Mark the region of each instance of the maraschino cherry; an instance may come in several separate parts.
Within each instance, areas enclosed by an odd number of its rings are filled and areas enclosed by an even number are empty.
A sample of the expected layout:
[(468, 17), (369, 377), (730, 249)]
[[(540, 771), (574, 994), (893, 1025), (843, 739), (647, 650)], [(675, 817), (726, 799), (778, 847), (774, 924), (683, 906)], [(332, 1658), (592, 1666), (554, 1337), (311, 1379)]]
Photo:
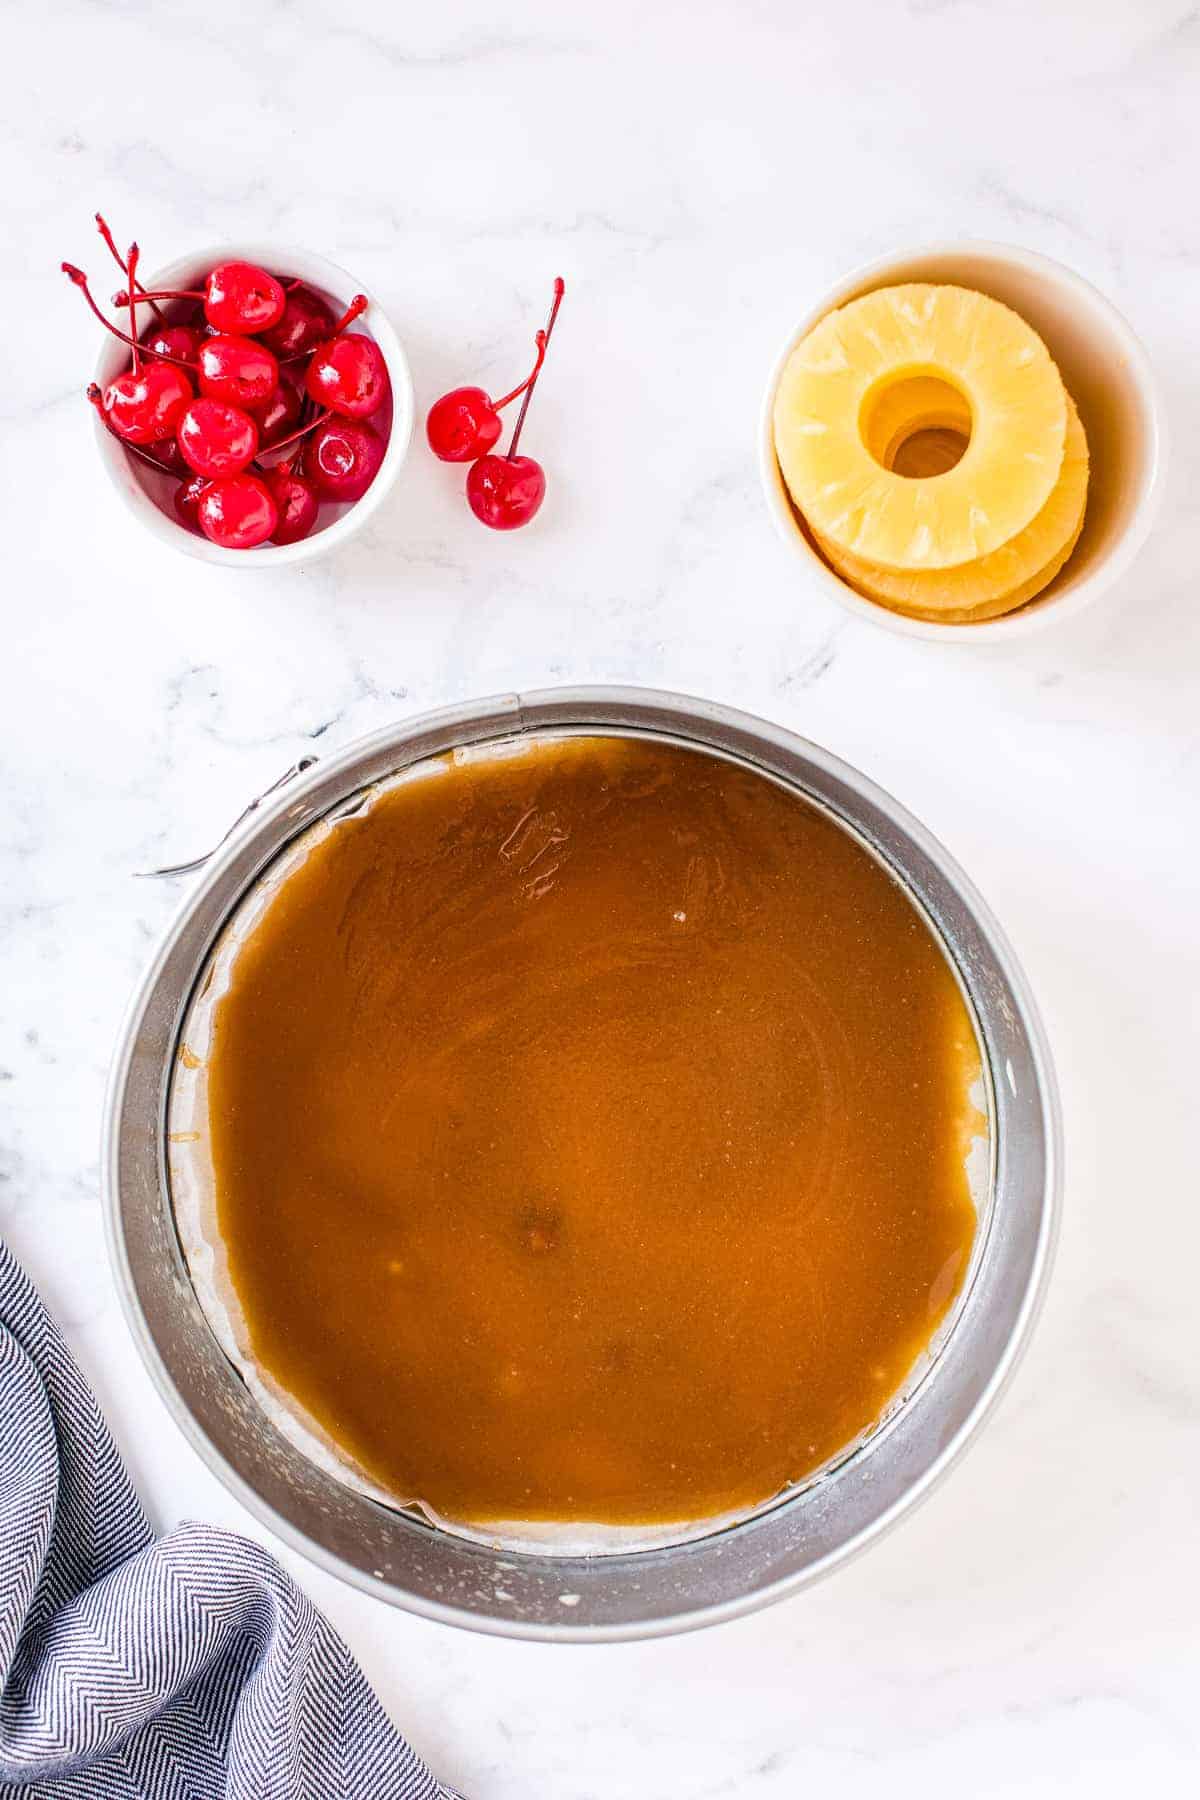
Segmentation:
[(530, 457), (515, 455), (510, 452), (507, 456), (487, 455), (474, 463), (468, 473), (466, 491), (471, 510), (482, 523), (496, 530), (516, 529), (529, 522), (540, 508), (546, 491), (545, 473), (541, 465)]
[(197, 510), (200, 499), (210, 484), (209, 478), (196, 474), (191, 474), (189, 478), (179, 483), (173, 497), (173, 505), (179, 520), (192, 529), (199, 529)]
[(266, 473), (263, 480), (277, 507), (277, 522), (270, 539), (277, 545), (289, 544), (304, 538), (310, 533), (318, 515), (319, 498), (312, 484), (298, 473), (289, 458)]
[(266, 330), (279, 323), (286, 309), (286, 295), (282, 285), (273, 275), (253, 264), (235, 260), (216, 265), (205, 281), (204, 304), (207, 320), (221, 332), (254, 333)]
[(213, 543), (229, 549), (249, 549), (267, 541), (275, 530), (278, 522), (278, 511), (275, 500), (264, 481), (254, 474), (241, 473), (211, 481), (200, 495), (196, 507), (196, 518), (202, 532)]
[(192, 388), (185, 375), (172, 365), (156, 360), (113, 378), (104, 388), (103, 405), (106, 421), (118, 437), (135, 444), (148, 444), (171, 438), (175, 435), (182, 416), (192, 398)]
[(309, 437), (304, 450), (303, 467), (306, 478), (326, 497), (341, 502), (357, 501), (366, 491), (382, 464), (386, 443), (369, 423), (331, 414), (321, 420)]
[(204, 339), (200, 330), (187, 325), (154, 323), (143, 336), (141, 341), (142, 347), (149, 355), (191, 366), (197, 363), (199, 349)]
[(191, 472), (181, 452), (176, 438), (172, 437), (167, 439), (156, 441), (151, 447), (155, 462), (169, 472), (187, 477)]
[(198, 380), (202, 394), (247, 409), (266, 404), (274, 394), (279, 384), (279, 367), (276, 357), (266, 346), (250, 338), (234, 334), (219, 333), (203, 340), (198, 351)]
[(553, 305), (539, 347), (539, 359), (525, 388), (522, 404), (507, 453), (502, 456), (486, 454), (473, 463), (467, 477), (466, 492), (469, 505), (477, 518), (491, 529), (502, 530), (516, 529), (530, 522), (540, 508), (546, 491), (545, 473), (541, 465), (530, 457), (517, 455), (517, 449), (529, 406), (565, 289), (560, 277), (555, 283)]
[(389, 397), (390, 387), (386, 364), (378, 345), (364, 334), (346, 331), (345, 327), (367, 307), (366, 296), (358, 295), (336, 326), (332, 335), (314, 349), (306, 373), (306, 390), (314, 401), (347, 417), (363, 420), (374, 415)]
[(118, 438), (127, 452), (146, 465), (166, 474), (177, 474), (188, 471), (174, 437), (154, 440), (149, 445), (142, 445), (125, 438), (120, 438), (106, 413), (103, 392), (94, 381), (86, 389), (86, 396), (105, 428)]
[(308, 353), (324, 340), (333, 335), (334, 323), (333, 315), (323, 301), (309, 289), (299, 285), (286, 291), (284, 312), (278, 322), (261, 333), (262, 341), (282, 360), (292, 359)]
[(304, 403), (301, 392), (288, 380), (282, 378), (268, 400), (252, 409), (259, 426), (260, 447), (269, 448), (276, 446), (294, 430), (300, 420)]
[[(203, 301), (205, 319), (218, 333), (253, 334), (277, 325), (285, 312), (286, 295), (282, 284), (266, 270), (244, 261), (232, 260), (217, 265), (207, 275), (203, 290), (179, 290), (143, 291), (139, 297), (151, 302), (188, 299)], [(119, 307), (130, 306), (131, 291), (123, 290), (113, 296), (113, 304)]]
[(183, 457), (194, 472), (214, 479), (233, 476), (246, 469), (257, 453), (259, 442), (258, 426), (248, 412), (222, 401), (202, 397), (191, 402), (180, 419), (176, 436)]

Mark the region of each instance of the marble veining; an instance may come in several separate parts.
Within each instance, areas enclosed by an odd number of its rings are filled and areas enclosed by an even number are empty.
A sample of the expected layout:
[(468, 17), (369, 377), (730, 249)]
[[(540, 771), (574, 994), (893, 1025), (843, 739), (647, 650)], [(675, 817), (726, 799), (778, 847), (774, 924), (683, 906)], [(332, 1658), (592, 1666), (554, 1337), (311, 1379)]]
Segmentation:
[[(587, 9), (537, 0), (436, 10), (378, 0), (208, 1), (11, 0), (4, 17), (12, 80), (0, 136), (4, 344), (0, 447), (6, 550), (0, 678), (0, 1224), (65, 1325), (158, 1520), (205, 1517), (264, 1536), (181, 1440), (140, 1366), (108, 1276), (97, 1202), (99, 1122), (107, 1063), (126, 1001), (183, 890), (133, 874), (202, 851), (288, 763), (435, 704), (559, 681), (632, 681), (701, 693), (763, 713), (828, 745), (898, 794), (964, 862), (1007, 927), (1040, 995), (1059, 1062), (1070, 1160), (1062, 1247), (1045, 1317), (1017, 1381), (975, 1450), (933, 1500), (867, 1557), (793, 1602), (695, 1638), (591, 1650), (503, 1644), (408, 1619), (286, 1557), (338, 1624), (412, 1740), (473, 1800), (787, 1799), (825, 1785), (842, 1796), (1043, 1796), (1185, 1791), (1196, 1781), (1200, 1666), (1200, 1396), (1195, 1353), (1194, 1073), (1199, 1057), (1200, 614), (1197, 610), (1200, 256), (1194, 189), (1200, 12), (1178, 0), (812, 0), (640, 0)], [(1125, 310), (1158, 365), (1171, 411), (1175, 471), (1157, 533), (1119, 593), (1080, 620), (1010, 648), (974, 651), (896, 639), (840, 612), (776, 543), (756, 485), (754, 423), (766, 371), (794, 319), (846, 268), (898, 246), (966, 234), (1018, 242), (1069, 262)], [(549, 469), (550, 497), (535, 528), (497, 540), (473, 523), (456, 476), (416, 445), (389, 505), (339, 558), (270, 575), (207, 568), (140, 538), (102, 480), (82, 399), (97, 341), (57, 263), (104, 269), (90, 216), (99, 205), (153, 268), (203, 243), (246, 237), (312, 246), (379, 292), (412, 357), (419, 407), (463, 379), (500, 391), (523, 367), (555, 273), (569, 291), (525, 442)]]

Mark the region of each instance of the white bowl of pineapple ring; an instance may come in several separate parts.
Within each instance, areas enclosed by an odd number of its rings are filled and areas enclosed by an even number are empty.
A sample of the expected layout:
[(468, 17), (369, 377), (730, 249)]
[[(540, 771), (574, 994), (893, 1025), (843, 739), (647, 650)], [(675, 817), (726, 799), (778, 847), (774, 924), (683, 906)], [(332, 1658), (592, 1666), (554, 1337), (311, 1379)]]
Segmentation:
[[(1001, 244), (968, 240), (887, 257), (850, 273), (801, 319), (782, 349), (766, 388), (759, 428), (760, 471), (768, 504), (778, 529), (816, 581), (850, 611), (898, 633), (929, 640), (997, 643), (1014, 639), (1077, 612), (1125, 574), (1149, 533), (1163, 488), (1167, 448), (1165, 417), (1151, 366), (1142, 345), (1114, 307), (1085, 280), (1048, 257)], [(1078, 410), (1087, 436), (1090, 464), (1084, 529), (1064, 567), (1034, 599), (1011, 613), (975, 622), (945, 623), (910, 617), (870, 600), (843, 581), (822, 556), (790, 496), (779, 467), (774, 440), (774, 402), (784, 368), (795, 346), (832, 310), (875, 289), (911, 282), (949, 284), (972, 289), (1001, 301), (1023, 317), (1042, 337)]]

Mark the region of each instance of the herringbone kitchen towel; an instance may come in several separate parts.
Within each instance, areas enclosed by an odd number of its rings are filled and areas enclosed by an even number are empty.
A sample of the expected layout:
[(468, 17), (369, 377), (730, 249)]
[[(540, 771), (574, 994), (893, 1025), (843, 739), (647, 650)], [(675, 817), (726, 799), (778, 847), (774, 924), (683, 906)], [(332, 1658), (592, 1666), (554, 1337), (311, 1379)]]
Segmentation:
[(33, 1800), (449, 1800), (450, 1795), (393, 1729), (346, 1647), (272, 1557), (254, 1543), (218, 1529), (187, 1523), (156, 1541), (94, 1399), (29, 1280), (0, 1241), (0, 1795)]

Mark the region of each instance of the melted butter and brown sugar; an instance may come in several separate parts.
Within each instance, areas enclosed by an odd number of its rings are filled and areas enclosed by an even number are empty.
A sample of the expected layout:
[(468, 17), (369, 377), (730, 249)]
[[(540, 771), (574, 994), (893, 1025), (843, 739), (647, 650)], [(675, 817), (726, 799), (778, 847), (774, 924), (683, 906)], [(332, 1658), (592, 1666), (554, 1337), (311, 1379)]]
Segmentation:
[(694, 1519), (760, 1501), (817, 1466), (877, 1419), (950, 1306), (966, 1270), (976, 1221), (963, 1169), (976, 1051), (966, 1008), (937, 944), (900, 888), (838, 825), (769, 781), (715, 758), (649, 741), (585, 736), (455, 765), (387, 791), (363, 814), (337, 825), (286, 881), (240, 954), (216, 1018), (209, 1110), (220, 1224), (257, 1358), (387, 1490), (465, 1521), (557, 1519), (622, 1522)]

